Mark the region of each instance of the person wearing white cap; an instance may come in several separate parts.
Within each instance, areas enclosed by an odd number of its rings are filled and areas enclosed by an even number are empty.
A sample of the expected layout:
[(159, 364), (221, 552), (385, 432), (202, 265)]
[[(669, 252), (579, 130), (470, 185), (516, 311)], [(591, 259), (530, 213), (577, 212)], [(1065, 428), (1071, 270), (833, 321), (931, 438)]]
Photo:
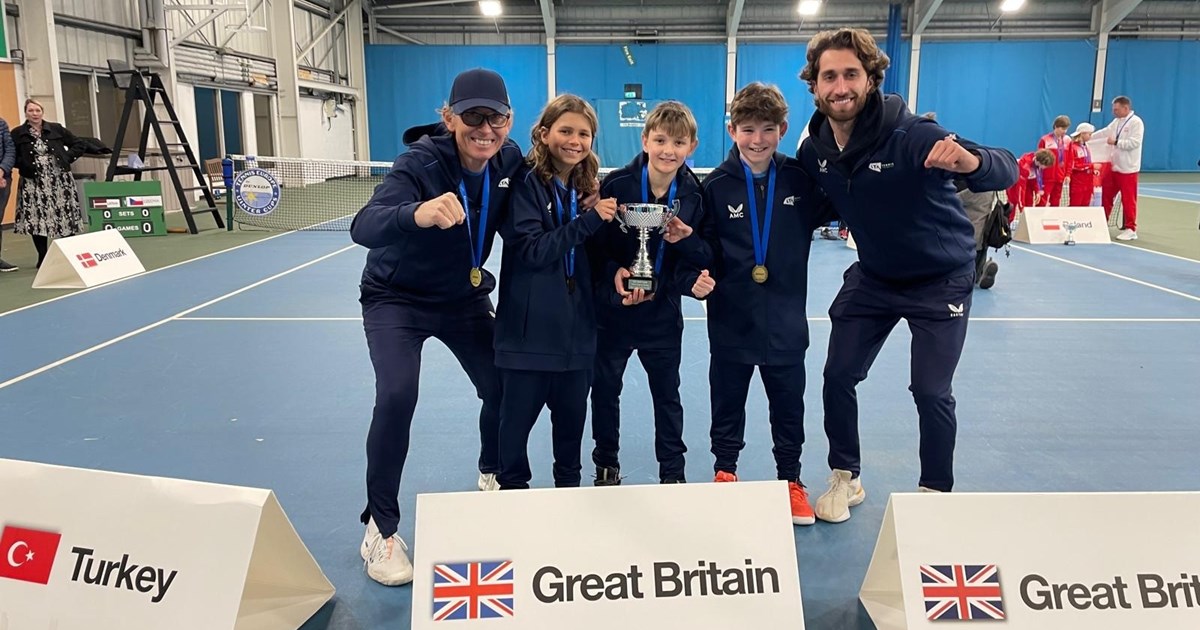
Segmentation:
[(1144, 126), (1142, 119), (1133, 112), (1130, 98), (1118, 95), (1112, 102), (1113, 119), (1108, 126), (1094, 133), (1094, 138), (1105, 138), (1113, 150), (1111, 167), (1104, 170), (1101, 177), (1102, 200), (1106, 216), (1111, 214), (1117, 192), (1121, 193), (1123, 209), (1123, 226), (1116, 239), (1126, 241), (1138, 239), (1136, 223), (1138, 176), (1140, 172)]
[(1071, 139), (1075, 141), (1071, 144), (1067, 160), (1069, 187), (1069, 205), (1073, 207), (1093, 206), (1094, 189), (1098, 173), (1098, 166), (1094, 163), (1092, 155), (1087, 143), (1091, 138), (1095, 128), (1091, 123), (1083, 122), (1078, 125)]

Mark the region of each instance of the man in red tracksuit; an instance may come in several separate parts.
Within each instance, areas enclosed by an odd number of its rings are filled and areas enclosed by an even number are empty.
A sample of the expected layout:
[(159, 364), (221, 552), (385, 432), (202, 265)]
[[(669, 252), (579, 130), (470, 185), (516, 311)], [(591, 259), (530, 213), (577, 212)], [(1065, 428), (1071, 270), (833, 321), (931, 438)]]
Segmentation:
[(1018, 161), (1019, 175), (1017, 181), (1006, 192), (1011, 208), (1011, 213), (1008, 218), (1010, 222), (1026, 207), (1039, 205), (1043, 198), (1045, 175), (1055, 163), (1053, 154), (1049, 150), (1040, 149), (1035, 152), (1026, 153)]
[(1073, 207), (1085, 207), (1093, 205), (1094, 190), (1097, 179), (1097, 165), (1093, 163), (1091, 152), (1087, 145), (1095, 129), (1093, 125), (1085, 122), (1078, 125), (1074, 135), (1067, 162), (1069, 177), (1069, 205)]
[(1040, 206), (1059, 206), (1061, 201), (1063, 184), (1069, 172), (1067, 162), (1071, 146), (1071, 139), (1067, 134), (1070, 124), (1070, 118), (1064, 115), (1060, 115), (1054, 119), (1052, 132), (1042, 137), (1039, 142), (1038, 149), (1045, 149), (1050, 151), (1055, 159), (1053, 167), (1044, 171), (1043, 176), (1044, 188)]

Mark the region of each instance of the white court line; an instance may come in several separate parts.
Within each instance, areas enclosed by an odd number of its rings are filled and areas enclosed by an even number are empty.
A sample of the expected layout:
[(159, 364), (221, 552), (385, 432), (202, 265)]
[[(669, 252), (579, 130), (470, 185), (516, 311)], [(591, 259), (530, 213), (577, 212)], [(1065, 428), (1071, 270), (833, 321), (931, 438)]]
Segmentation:
[(1200, 297), (1165, 287), (1091, 266), (1048, 254), (1024, 247), (1014, 245), (1012, 248), (1082, 268), (1130, 282), (1165, 292), (1174, 295), (1195, 301), (1200, 302)]
[(1150, 187), (1140, 187), (1138, 191), (1139, 195), (1143, 191), (1183, 195), (1200, 197), (1200, 192), (1183, 191), (1174, 189)]
[(176, 314), (63, 358), (21, 375), (0, 383), (0, 390), (94, 352), (158, 327), (164, 324), (182, 317), (249, 290), (357, 247), (357, 245), (351, 245), (338, 250), (274, 275), (180, 312)]
[(1170, 197), (1159, 195), (1143, 194), (1139, 193), (1139, 198), (1148, 198), (1173, 201), (1188, 204), (1196, 204), (1200, 203), (1200, 199), (1195, 200), (1183, 199), (1176, 197)]
[(72, 298), (77, 295), (90, 292), (90, 290), (101, 289), (105, 287), (111, 287), (116, 284), (137, 278), (149, 276), (151, 274), (157, 274), (158, 271), (165, 271), (188, 263), (192, 263), (224, 253), (229, 252), (253, 245), (257, 245), (264, 242), (299, 232), (299, 230), (292, 230), (292, 232), (286, 232), (255, 241), (246, 242), (240, 245), (236, 245), (225, 250), (205, 254), (195, 258), (188, 258), (177, 263), (150, 270), (138, 275), (125, 277), (120, 280), (116, 280), (84, 289), (80, 289), (75, 292), (68, 293), (56, 296), (52, 298), (24, 306), (0, 313), (0, 317), (10, 316), (10, 314), (22, 312), (38, 306), (49, 304), (65, 298)]
[[(1075, 318), (1053, 317), (970, 317), (971, 322), (1018, 322), (1025, 323), (1032, 322), (1061, 323), (1200, 323), (1200, 318)], [(224, 322), (361, 322), (363, 317), (189, 317), (177, 316), (169, 319), (177, 321)], [(827, 322), (831, 320), (827, 317), (810, 317), (806, 319), (811, 322)], [(707, 317), (685, 317), (684, 321), (706, 321)]]
[(215, 321), (238, 322), (312, 322), (335, 321), (350, 321), (361, 322), (363, 317), (174, 317), (179, 321)]
[(1115, 241), (1112, 244), (1133, 250), (1172, 258), (1189, 262), (1200, 263), (1200, 260), (1189, 258), (1141, 247), (1131, 245)]
[[(1081, 318), (1059, 317), (980, 317), (970, 316), (969, 322), (982, 322), (1003, 323), (1007, 322), (1018, 323), (1200, 323), (1200, 318)], [(808, 322), (830, 322), (830, 317), (807, 317)], [(684, 321), (706, 321), (705, 317), (684, 317)]]
[(969, 318), (971, 322), (1007, 322), (1060, 323), (1200, 323), (1200, 318), (1074, 318), (1052, 317), (973, 317)]

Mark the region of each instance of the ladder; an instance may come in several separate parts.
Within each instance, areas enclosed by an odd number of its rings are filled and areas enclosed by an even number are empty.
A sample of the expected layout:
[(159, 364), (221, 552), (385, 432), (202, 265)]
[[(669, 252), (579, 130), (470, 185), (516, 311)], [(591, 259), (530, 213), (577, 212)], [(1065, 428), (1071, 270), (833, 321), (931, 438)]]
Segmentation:
[[(133, 109), (139, 102), (144, 106), (145, 114), (141, 121), (140, 141), (138, 147), (124, 147), (113, 151), (105, 179), (112, 182), (116, 176), (131, 175), (138, 182), (146, 172), (168, 171), (190, 233), (198, 234), (195, 215), (211, 214), (218, 228), (225, 228), (224, 221), (208, 181), (191, 146), (187, 141), (183, 127), (159, 74), (130, 68), (123, 62), (109, 60), (110, 73), (117, 87), (125, 90), (126, 99), (113, 147), (118, 147), (125, 137), (128, 126), (137, 123)], [(143, 165), (118, 164), (121, 158), (135, 151)], [(186, 186), (180, 175), (181, 170), (192, 174), (197, 185)], [(147, 154), (151, 130), (159, 147), (157, 153)], [(193, 208), (189, 193), (200, 191), (203, 204)], [(164, 125), (170, 127), (179, 141), (170, 143), (164, 133)], [(160, 158), (165, 164), (150, 166), (149, 158)], [(163, 118), (156, 110), (156, 104), (162, 104), (166, 114)], [(176, 158), (182, 158), (185, 162), (177, 165)], [(124, 85), (127, 76), (129, 85)]]

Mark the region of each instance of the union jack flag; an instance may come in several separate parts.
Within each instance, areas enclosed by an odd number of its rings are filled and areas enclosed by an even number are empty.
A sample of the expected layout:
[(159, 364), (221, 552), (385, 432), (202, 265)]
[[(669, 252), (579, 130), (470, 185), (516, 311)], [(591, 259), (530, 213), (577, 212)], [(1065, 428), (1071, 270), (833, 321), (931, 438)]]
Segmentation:
[(466, 619), (506, 618), (514, 616), (514, 569), (511, 561), (485, 561), (448, 564), (434, 564), (433, 617), (434, 621)]
[(923, 593), (927, 620), (977, 620), (984, 619), (1001, 620), (1006, 619), (997, 565), (920, 565)]

